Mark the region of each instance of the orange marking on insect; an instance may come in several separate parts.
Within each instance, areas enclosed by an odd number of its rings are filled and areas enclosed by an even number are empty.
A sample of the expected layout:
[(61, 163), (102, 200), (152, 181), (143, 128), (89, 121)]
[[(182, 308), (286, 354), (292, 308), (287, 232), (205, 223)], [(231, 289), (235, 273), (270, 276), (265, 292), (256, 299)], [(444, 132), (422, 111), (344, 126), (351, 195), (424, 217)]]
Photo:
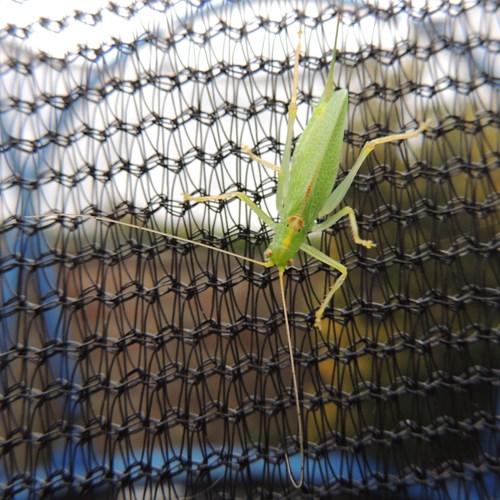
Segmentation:
[(291, 216), (288, 222), (288, 226), (295, 231), (300, 231), (302, 228), (304, 224), (304, 220), (301, 218), (297, 216)]
[(297, 216), (291, 216), (288, 220), (288, 231), (283, 240), (283, 242), (281, 245), (282, 248), (287, 249), (289, 248), (294, 234), (299, 231), (300, 231), (304, 224), (304, 220)]
[(321, 165), (318, 165), (313, 172), (312, 177), (310, 182), (307, 186), (305, 194), (301, 202), (300, 206), (299, 213), (303, 213), (310, 199), (318, 177)]
[(313, 187), (313, 182), (315, 179), (316, 181), (316, 176), (312, 179), (314, 180), (310, 182), (308, 186), (307, 185), (306, 193), (305, 197), (308, 198), (311, 196), (311, 192)]

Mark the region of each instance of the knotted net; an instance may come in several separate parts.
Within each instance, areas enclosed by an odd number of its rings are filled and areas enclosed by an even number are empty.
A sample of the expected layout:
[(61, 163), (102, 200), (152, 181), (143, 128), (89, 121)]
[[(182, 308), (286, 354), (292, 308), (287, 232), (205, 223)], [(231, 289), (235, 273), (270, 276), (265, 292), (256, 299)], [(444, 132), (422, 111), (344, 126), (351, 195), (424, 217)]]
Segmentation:
[[(132, 498), (238, 497), (369, 495), (391, 498), (487, 498), (499, 491), (499, 384), (497, 191), (499, 182), (499, 14), (496, 2), (345, 2), (343, 6), (318, 2), (270, 2), (261, 0), (233, 2), (141, 1), (59, 5), (56, 11), (41, 2), (6, 2), (0, 33), (1, 72), (0, 381), (0, 488), (6, 496), (119, 495)], [(325, 83), (339, 11), (342, 15), (334, 85), (349, 90), (349, 114), (338, 181), (344, 177), (367, 139), (413, 129), (428, 116), (432, 124), (423, 137), (379, 147), (368, 159), (344, 202), (356, 209), (361, 235), (378, 243), (373, 251), (354, 245), (346, 220), (310, 239), (312, 244), (349, 267), (349, 277), (330, 305), (320, 330), (314, 328), (314, 313), (337, 272), (300, 253), (285, 275), (286, 293), (305, 430), (305, 484), (298, 492), (292, 487), (285, 468), (285, 449), (296, 477), (300, 466), (296, 414), (277, 272), (216, 252), (131, 228), (63, 214), (101, 215), (198, 241), (261, 260), (273, 233), (239, 201), (204, 204), (184, 204), (181, 194), (217, 194), (240, 190), (275, 218), (276, 174), (252, 162), (240, 147), (246, 144), (271, 163), (279, 163), (284, 148), (297, 30), (304, 29), (298, 95), (299, 111), (294, 140), (301, 136)]]

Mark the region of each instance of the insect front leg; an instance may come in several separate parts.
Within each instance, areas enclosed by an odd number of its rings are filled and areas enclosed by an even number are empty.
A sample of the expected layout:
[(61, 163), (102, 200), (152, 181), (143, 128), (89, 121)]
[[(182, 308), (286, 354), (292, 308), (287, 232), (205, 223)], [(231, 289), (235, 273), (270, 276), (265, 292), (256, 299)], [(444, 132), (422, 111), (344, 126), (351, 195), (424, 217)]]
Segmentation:
[(323, 314), (328, 304), (337, 290), (341, 287), (347, 276), (348, 270), (344, 265), (336, 261), (317, 249), (307, 244), (304, 244), (300, 247), (303, 251), (320, 261), (326, 264), (340, 272), (340, 276), (334, 283), (325, 297), (316, 313), (315, 326), (319, 329)]

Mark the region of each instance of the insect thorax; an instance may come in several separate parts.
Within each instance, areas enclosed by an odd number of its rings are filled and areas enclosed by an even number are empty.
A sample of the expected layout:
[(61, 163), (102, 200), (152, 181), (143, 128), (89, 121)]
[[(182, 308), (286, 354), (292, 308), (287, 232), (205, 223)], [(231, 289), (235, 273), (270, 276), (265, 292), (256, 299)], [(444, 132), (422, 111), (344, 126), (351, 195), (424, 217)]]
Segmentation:
[(304, 223), (303, 219), (297, 216), (291, 216), (279, 222), (275, 227), (275, 235), (270, 245), (266, 251), (265, 255), (268, 260), (279, 267), (283, 267), (291, 265), (293, 259), (302, 245), (306, 240), (307, 236), (307, 232), (304, 227)]

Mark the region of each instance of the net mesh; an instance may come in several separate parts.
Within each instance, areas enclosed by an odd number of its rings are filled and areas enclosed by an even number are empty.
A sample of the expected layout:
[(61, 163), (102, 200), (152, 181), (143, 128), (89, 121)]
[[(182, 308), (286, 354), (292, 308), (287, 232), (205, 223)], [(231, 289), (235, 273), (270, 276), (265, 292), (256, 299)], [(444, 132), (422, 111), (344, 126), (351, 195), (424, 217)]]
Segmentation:
[(208, 497), (376, 495), (386, 498), (489, 498), (500, 492), (499, 458), (498, 214), (499, 118), (499, 19), (497, 2), (347, 3), (343, 4), (334, 85), (349, 89), (349, 113), (339, 176), (341, 181), (368, 139), (414, 128), (427, 116), (432, 127), (420, 138), (381, 146), (368, 158), (344, 202), (356, 210), (362, 238), (375, 240), (377, 249), (367, 250), (353, 244), (346, 220), (310, 238), (310, 243), (349, 267), (348, 278), (327, 309), (320, 329), (314, 328), (314, 313), (337, 273), (301, 253), (284, 277), (305, 432), (305, 485), (296, 492), (284, 467), (286, 449), (296, 478), (300, 467), (297, 421), (277, 272), (233, 257), (142, 231), (67, 214), (101, 215), (198, 241), (261, 260), (273, 233), (240, 201), (184, 204), (181, 194), (217, 194), (240, 190), (275, 218), (275, 173), (251, 162), (240, 146), (246, 144), (266, 160), (278, 164), (283, 153), (297, 31), (304, 28), (294, 142), (304, 129), (325, 82), (340, 7), (319, 2), (114, 2), (38, 9), (35, 2), (8, 2), (0, 31), (1, 75), (0, 406), (0, 488), (6, 496), (113, 495), (166, 498), (199, 494)]

